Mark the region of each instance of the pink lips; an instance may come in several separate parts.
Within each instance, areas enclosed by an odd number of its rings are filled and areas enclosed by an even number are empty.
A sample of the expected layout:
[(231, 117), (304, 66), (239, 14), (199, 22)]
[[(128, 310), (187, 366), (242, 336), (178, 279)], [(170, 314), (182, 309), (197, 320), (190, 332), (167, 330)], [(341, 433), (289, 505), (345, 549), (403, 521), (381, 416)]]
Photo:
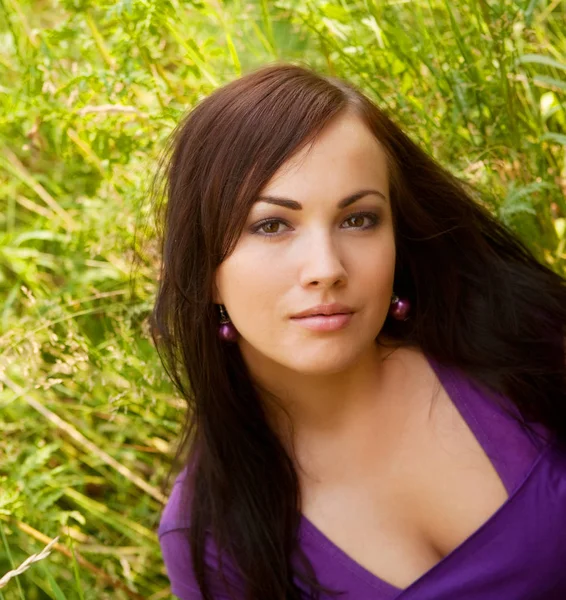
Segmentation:
[(354, 312), (352, 308), (343, 304), (333, 303), (335, 304), (318, 305), (296, 314), (292, 318), (296, 323), (308, 329), (316, 331), (336, 331), (346, 327), (351, 320)]

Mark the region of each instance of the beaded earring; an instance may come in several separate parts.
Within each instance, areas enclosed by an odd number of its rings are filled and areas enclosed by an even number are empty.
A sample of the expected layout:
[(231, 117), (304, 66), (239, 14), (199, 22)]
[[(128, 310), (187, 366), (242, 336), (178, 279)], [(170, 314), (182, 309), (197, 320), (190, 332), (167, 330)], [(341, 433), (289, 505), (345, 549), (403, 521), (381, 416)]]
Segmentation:
[(390, 308), (389, 313), (394, 319), (404, 321), (408, 320), (411, 306), (410, 301), (406, 298), (400, 298), (395, 294), (393, 294)]
[(235, 342), (238, 337), (238, 333), (235, 327), (229, 318), (225, 310), (223, 305), (219, 305), (220, 317), (220, 325), (218, 331), (219, 338), (223, 341), (228, 342)]

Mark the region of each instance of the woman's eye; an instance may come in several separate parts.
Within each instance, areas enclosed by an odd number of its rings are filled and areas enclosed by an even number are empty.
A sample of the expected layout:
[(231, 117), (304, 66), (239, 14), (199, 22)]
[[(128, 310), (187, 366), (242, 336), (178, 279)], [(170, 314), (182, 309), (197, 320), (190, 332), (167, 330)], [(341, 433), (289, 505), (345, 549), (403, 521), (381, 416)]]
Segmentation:
[(365, 217), (364, 217), (360, 215), (356, 215), (346, 219), (345, 223), (348, 223), (349, 227), (357, 228), (358, 227), (362, 227), (364, 222)]
[(280, 222), (269, 222), (264, 224), (263, 224), (261, 228), (264, 233), (272, 234), (274, 233), (278, 233), (280, 225)]
[[(361, 229), (369, 229), (377, 225), (379, 219), (376, 214), (370, 213), (357, 213), (359, 214), (354, 214), (347, 218), (344, 222), (348, 224), (348, 226), (344, 228)], [(363, 223), (366, 222), (366, 225)]]
[(272, 236), (278, 234), (282, 232), (282, 227), (284, 224), (281, 220), (273, 219), (269, 219), (258, 223), (252, 229), (253, 233), (258, 233), (267, 237)]
[[(373, 213), (357, 213), (350, 215), (344, 222), (346, 226), (342, 225), (341, 228), (350, 229), (366, 230), (374, 228), (379, 223), (379, 216)], [(275, 219), (271, 218), (259, 222), (252, 226), (251, 232), (266, 237), (274, 237), (284, 233), (288, 225), (280, 219)]]

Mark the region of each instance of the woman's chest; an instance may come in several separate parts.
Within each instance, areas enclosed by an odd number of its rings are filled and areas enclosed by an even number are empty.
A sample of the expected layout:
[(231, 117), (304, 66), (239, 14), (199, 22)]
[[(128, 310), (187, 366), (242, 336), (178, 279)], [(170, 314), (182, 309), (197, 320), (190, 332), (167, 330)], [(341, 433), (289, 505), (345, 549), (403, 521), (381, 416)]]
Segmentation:
[(400, 589), (405, 589), (471, 536), (507, 501), (508, 493), (490, 460), (463, 418), (442, 388), (436, 396), (433, 404), (403, 419), (393, 419), (387, 424), (360, 426), (354, 437), (326, 448), (327, 454), (323, 460), (323, 449), (310, 449), (306, 456), (319, 456), (310, 465), (324, 465), (319, 471), (301, 476), (302, 514), (325, 536), (353, 560), (375, 576)]

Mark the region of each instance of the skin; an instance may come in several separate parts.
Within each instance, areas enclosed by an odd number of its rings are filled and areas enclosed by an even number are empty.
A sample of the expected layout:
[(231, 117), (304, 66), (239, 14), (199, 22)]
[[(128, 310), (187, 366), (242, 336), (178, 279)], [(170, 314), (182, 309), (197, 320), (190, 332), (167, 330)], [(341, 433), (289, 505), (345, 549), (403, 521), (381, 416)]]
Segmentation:
[[(223, 304), (240, 335), (238, 343), (250, 371), (259, 384), (279, 397), (291, 412), (295, 426), (312, 429), (342, 427), (350, 411), (358, 411), (374, 399), (379, 380), (381, 352), (375, 343), (390, 308), (395, 264), (395, 241), (390, 202), (386, 155), (380, 144), (357, 116), (345, 113), (330, 123), (315, 142), (287, 161), (262, 190), (260, 197), (273, 196), (288, 198), (300, 203), (302, 210), (294, 210), (258, 200), (252, 208), (244, 230), (234, 250), (217, 271), (215, 302)], [(316, 305), (334, 302), (347, 304), (356, 310), (347, 328), (334, 332), (308, 331), (289, 318), (296, 313)], [(345, 208), (338, 208), (339, 201), (361, 190), (373, 190)], [(255, 224), (266, 219), (275, 219), (256, 231)]]
[[(268, 400), (273, 393), (284, 413), (266, 401), (267, 415), (296, 464), (301, 492), (301, 512), (332, 542), (365, 569), (400, 588), (408, 587), (479, 528), (507, 500), (507, 493), (495, 469), (418, 349), (382, 347), (375, 343), (380, 334), (390, 306), (395, 268), (395, 237), (390, 203), (387, 161), (382, 147), (357, 116), (345, 112), (329, 124), (313, 144), (287, 161), (259, 195), (285, 197), (301, 203), (301, 211), (256, 201), (233, 253), (220, 265), (215, 277), (214, 302), (223, 304), (240, 335), (238, 344), (251, 373)], [(292, 315), (317, 304), (339, 302), (352, 306), (356, 311), (348, 327), (334, 332), (308, 331), (289, 319)], [(376, 190), (344, 208), (337, 208), (339, 201), (360, 190)], [(360, 211), (378, 218), (374, 227), (372, 217), (353, 216)], [(255, 226), (265, 218), (273, 220), (259, 229)]]

